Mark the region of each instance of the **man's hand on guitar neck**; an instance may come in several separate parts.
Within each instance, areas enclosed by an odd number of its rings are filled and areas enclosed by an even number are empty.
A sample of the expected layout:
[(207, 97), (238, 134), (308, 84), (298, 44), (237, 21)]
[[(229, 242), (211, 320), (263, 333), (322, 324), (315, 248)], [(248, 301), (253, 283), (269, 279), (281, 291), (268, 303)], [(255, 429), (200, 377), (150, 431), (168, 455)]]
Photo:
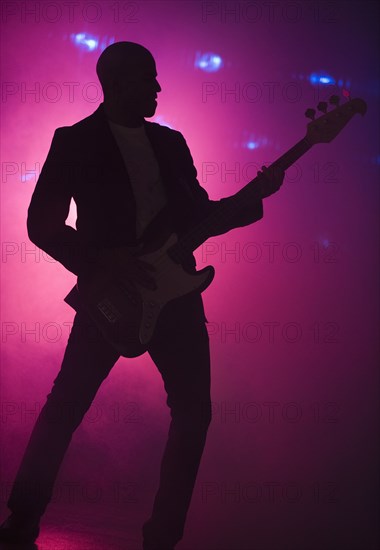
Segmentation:
[(148, 289), (155, 290), (157, 287), (153, 274), (154, 274), (154, 267), (131, 254), (127, 247), (117, 247), (119, 248), (107, 249), (103, 249), (100, 255), (100, 265), (116, 277), (122, 280), (126, 284), (130, 284), (134, 289), (136, 283)]
[(282, 184), (284, 179), (285, 172), (278, 168), (269, 168), (265, 166), (262, 166), (262, 171), (258, 171), (257, 175), (261, 189), (261, 195), (263, 199), (273, 194), (278, 191)]

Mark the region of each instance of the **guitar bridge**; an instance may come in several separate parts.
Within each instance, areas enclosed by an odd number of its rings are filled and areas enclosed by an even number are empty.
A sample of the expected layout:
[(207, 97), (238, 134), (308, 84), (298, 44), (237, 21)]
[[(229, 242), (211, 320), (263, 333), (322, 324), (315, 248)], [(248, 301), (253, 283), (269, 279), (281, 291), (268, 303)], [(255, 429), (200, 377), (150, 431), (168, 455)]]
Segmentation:
[(122, 315), (118, 309), (111, 303), (109, 299), (105, 298), (104, 299), (99, 302), (98, 301), (97, 307), (99, 310), (107, 320), (108, 322), (113, 323), (117, 322), (122, 316)]

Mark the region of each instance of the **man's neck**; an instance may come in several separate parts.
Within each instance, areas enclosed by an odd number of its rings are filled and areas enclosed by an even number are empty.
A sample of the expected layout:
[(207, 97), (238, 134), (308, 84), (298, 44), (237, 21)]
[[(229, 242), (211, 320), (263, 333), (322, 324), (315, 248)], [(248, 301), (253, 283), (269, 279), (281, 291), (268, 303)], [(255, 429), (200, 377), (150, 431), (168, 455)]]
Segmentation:
[(136, 128), (142, 126), (144, 122), (144, 118), (141, 116), (134, 113), (130, 113), (124, 110), (122, 111), (113, 105), (104, 102), (104, 111), (108, 119), (116, 124), (117, 124), (131, 128)]

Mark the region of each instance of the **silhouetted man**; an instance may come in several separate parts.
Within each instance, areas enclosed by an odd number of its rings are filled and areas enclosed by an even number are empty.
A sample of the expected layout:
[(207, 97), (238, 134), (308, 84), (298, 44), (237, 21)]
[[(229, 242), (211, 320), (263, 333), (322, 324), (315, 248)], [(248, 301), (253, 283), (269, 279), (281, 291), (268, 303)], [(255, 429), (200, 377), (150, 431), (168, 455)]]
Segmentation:
[[(131, 42), (119, 42), (105, 49), (97, 62), (97, 73), (104, 92), (104, 101), (93, 114), (70, 127), (57, 129), (30, 203), (27, 223), (30, 240), (79, 277), (88, 277), (98, 269), (123, 278), (132, 286), (155, 288), (154, 270), (129, 252), (128, 247), (142, 241), (148, 242), (161, 231), (170, 230), (180, 236), (223, 204), (232, 206), (210, 227), (210, 236), (255, 222), (262, 217), (262, 198), (277, 191), (283, 181), (283, 173), (271, 178), (266, 168), (248, 204), (236, 210), (232, 197), (212, 202), (199, 183), (190, 152), (180, 132), (144, 120), (155, 114), (157, 94), (161, 91), (157, 78), (155, 62), (149, 51), (142, 46)], [(201, 294), (194, 292), (169, 302), (162, 311), (148, 351), (162, 376), (171, 414), (169, 434), (161, 465), (159, 487), (150, 517), (143, 525), (143, 550), (170, 550), (181, 539), (211, 416), (209, 343)], [(39, 533), (39, 521), (51, 498), (55, 479), (73, 433), (89, 408), (102, 382), (107, 376), (120, 355), (93, 322), (81, 300), (80, 288), (74, 287), (65, 300), (77, 311), (59, 373), (37, 420), (17, 474), (8, 503), (12, 514), (0, 527), (0, 540), (34, 541)], [(65, 224), (72, 197), (77, 205), (76, 230)], [(181, 259), (182, 267), (195, 273), (195, 258), (190, 252)], [(65, 410), (70, 403), (70, 414)]]

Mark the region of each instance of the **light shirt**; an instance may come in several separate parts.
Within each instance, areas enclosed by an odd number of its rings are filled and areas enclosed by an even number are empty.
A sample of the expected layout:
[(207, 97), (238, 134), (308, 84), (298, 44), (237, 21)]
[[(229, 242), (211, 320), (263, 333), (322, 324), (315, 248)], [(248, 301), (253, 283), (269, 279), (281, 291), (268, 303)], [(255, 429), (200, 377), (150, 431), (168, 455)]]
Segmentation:
[(109, 125), (118, 145), (124, 161), (130, 180), (136, 202), (136, 231), (137, 237), (141, 236), (144, 230), (166, 203), (167, 199), (164, 187), (161, 178), (157, 161), (153, 149), (147, 136), (143, 125), (136, 128), (131, 128), (120, 125), (108, 120)]

